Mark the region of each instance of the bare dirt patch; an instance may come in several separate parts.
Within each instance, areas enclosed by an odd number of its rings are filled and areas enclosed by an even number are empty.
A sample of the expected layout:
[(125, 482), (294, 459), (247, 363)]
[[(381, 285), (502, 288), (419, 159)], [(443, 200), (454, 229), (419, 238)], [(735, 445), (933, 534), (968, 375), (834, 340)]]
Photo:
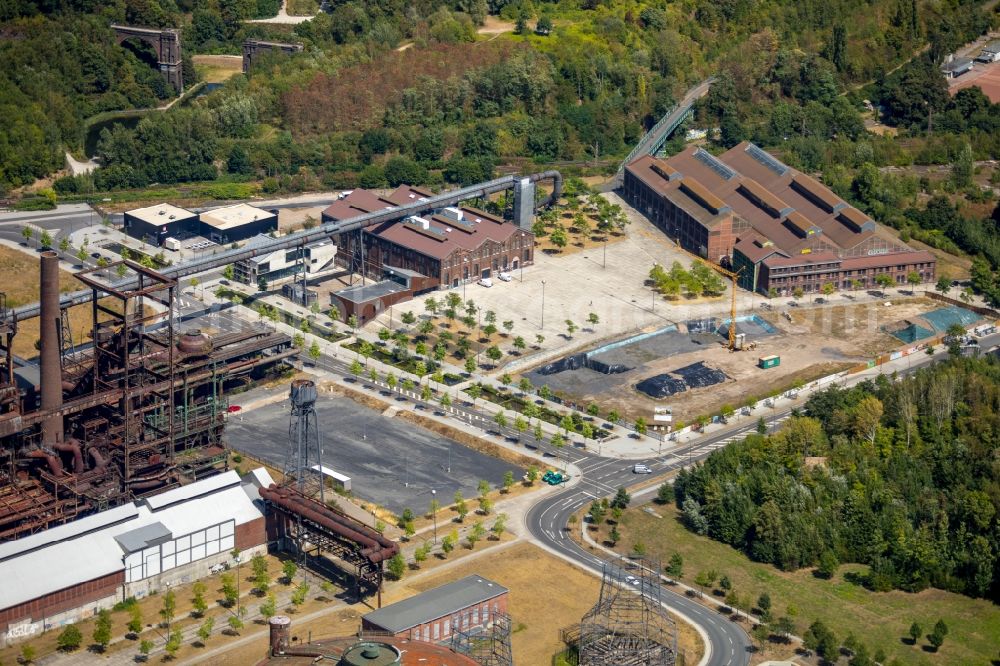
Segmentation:
[(477, 30), (478, 34), (489, 35), (496, 35), (512, 31), (516, 28), (513, 22), (506, 21), (495, 16), (487, 16), (485, 20), (484, 25)]
[(317, 226), (320, 222), (322, 212), (325, 206), (314, 206), (310, 207), (279, 209), (279, 233), (286, 234)]

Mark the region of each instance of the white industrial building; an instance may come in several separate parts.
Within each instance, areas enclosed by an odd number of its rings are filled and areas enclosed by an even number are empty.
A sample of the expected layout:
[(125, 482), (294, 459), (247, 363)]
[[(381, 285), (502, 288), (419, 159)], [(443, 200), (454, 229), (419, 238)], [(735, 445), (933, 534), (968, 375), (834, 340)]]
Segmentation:
[(205, 211), (200, 214), (201, 235), (217, 243), (223, 244), (241, 241), (254, 236), (277, 231), (278, 227), (278, 217), (276, 213), (261, 209), (244, 203), (232, 205)]
[(993, 40), (984, 46), (980, 53), (976, 58), (976, 61), (986, 63), (991, 63), (1000, 61), (1000, 40)]
[(0, 544), (0, 627), (4, 643), (29, 637), (52, 627), (78, 621), (129, 597), (140, 598), (174, 584), (183, 584), (208, 575), (212, 566), (231, 560), (230, 550), (237, 547), (248, 557), (267, 550), (264, 511), (257, 490), (273, 482), (263, 467), (247, 474), (242, 480), (234, 470), (49, 529), (24, 538)]
[[(326, 240), (308, 245), (303, 248), (282, 249), (233, 263), (235, 279), (246, 284), (255, 285), (263, 278), (270, 285), (292, 277), (301, 276), (304, 267), (307, 278), (333, 268), (338, 247), (331, 241)], [(258, 236), (249, 240), (244, 248), (258, 247), (272, 241), (272, 237)]]
[(953, 55), (949, 55), (946, 60), (939, 68), (946, 78), (957, 78), (972, 70), (973, 66), (973, 59), (962, 57), (956, 57)]

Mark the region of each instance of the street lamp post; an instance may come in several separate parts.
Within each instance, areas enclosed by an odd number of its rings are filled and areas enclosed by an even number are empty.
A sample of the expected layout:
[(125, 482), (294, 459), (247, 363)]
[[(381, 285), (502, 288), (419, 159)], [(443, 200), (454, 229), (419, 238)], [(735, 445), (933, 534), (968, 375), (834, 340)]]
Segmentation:
[(436, 515), (437, 511), (436, 500), (436, 489), (431, 489), (432, 499), (433, 497), (432, 506), (432, 510), (434, 543), (436, 544), (437, 542)]
[(241, 602), (240, 595), (240, 573), (241, 555), (238, 551), (234, 555), (234, 560), (237, 566), (237, 572), (236, 576), (237, 582), (237, 616), (239, 616), (240, 606)]
[(546, 283), (543, 279), (541, 282), (542, 287), (541, 312), (541, 324), (540, 328), (544, 330), (544, 315), (545, 293), (545, 285)]

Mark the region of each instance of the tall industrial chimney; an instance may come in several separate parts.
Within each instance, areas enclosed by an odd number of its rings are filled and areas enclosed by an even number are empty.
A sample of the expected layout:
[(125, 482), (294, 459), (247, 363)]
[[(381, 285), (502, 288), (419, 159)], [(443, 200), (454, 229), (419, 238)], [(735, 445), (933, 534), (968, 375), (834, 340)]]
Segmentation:
[[(40, 355), (41, 377), (41, 410), (57, 410), (62, 406), (63, 396), (60, 356), (61, 338), (60, 334), (61, 318), (59, 303), (59, 261), (57, 253), (53, 251), (46, 251), (41, 254), (40, 298)], [(59, 413), (46, 417), (42, 423), (43, 444), (50, 445), (63, 441), (63, 417)]]

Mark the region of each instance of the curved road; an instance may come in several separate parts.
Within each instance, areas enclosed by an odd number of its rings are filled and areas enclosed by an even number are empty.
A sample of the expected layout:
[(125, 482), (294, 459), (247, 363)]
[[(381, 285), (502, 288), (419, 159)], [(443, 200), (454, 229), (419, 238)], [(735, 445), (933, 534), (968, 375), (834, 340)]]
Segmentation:
[[(567, 526), (569, 516), (590, 503), (593, 499), (613, 494), (619, 486), (627, 486), (637, 480), (631, 469), (637, 461), (593, 456), (575, 463), (582, 473), (579, 481), (573, 486), (534, 505), (525, 516), (526, 527), (535, 539), (560, 555), (596, 571), (601, 571), (605, 560), (587, 551), (570, 538)], [(707, 666), (742, 666), (749, 662), (750, 650), (749, 637), (741, 626), (732, 622), (726, 616), (664, 586), (664, 604), (701, 628), (705, 633)], [(673, 471), (708, 456), (711, 452), (754, 430), (757, 424), (750, 423), (742, 427), (704, 439), (645, 462), (658, 474)], [(789, 416), (790, 410), (774, 414), (768, 424), (772, 427)]]
[[(643, 462), (659, 475), (674, 471), (706, 458), (711, 452), (745, 436), (756, 429), (756, 423), (750, 422), (739, 427), (709, 436), (645, 461), (599, 457), (580, 452), (573, 462), (582, 473), (576, 483), (562, 492), (536, 503), (525, 516), (525, 523), (533, 538), (557, 554), (596, 571), (601, 571), (604, 563), (602, 558), (587, 551), (569, 537), (568, 517), (595, 499), (612, 495), (620, 486), (627, 487), (637, 480), (631, 469), (636, 462)], [(750, 661), (750, 641), (743, 628), (717, 612), (665, 587), (665, 606), (683, 615), (703, 630), (707, 636), (706, 653), (706, 666), (742, 666)], [(907, 367), (896, 369), (895, 375), (907, 375), (947, 357), (944, 353), (929, 357), (924, 355), (909, 359)], [(769, 430), (773, 430), (793, 413), (791, 407), (772, 411), (765, 420)], [(983, 351), (997, 348), (1000, 343), (1000, 332), (979, 339)], [(871, 377), (859, 374), (839, 383), (845, 388)], [(657, 486), (653, 485), (636, 494), (642, 495), (654, 493)]]

